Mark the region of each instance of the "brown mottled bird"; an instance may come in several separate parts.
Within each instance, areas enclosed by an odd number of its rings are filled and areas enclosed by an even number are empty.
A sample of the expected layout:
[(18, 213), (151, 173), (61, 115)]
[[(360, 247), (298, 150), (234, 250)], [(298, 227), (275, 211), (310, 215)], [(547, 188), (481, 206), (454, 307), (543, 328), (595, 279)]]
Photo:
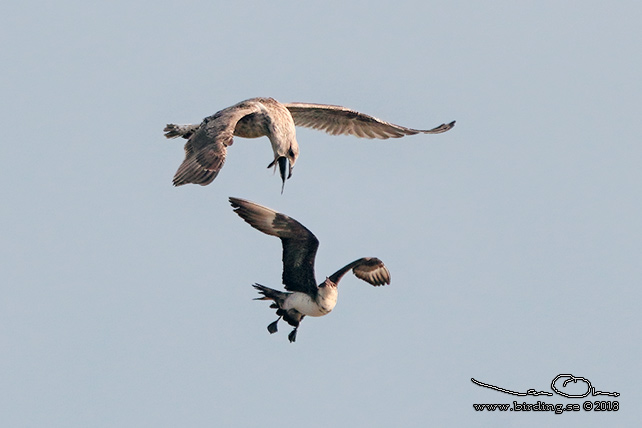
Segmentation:
[(232, 145), (234, 136), (249, 138), (268, 136), (275, 156), (267, 168), (278, 165), (283, 183), (281, 192), (287, 178), (291, 177), (293, 167), (299, 154), (298, 144), (296, 139), (295, 126), (300, 126), (321, 130), (333, 135), (352, 135), (357, 137), (386, 139), (421, 133), (436, 134), (447, 131), (454, 126), (455, 121), (427, 130), (417, 130), (389, 123), (368, 115), (340, 106), (318, 104), (296, 103), (283, 104), (271, 98), (252, 98), (222, 110), (206, 118), (198, 125), (182, 125), (168, 124), (164, 130), (166, 138), (182, 137), (188, 139), (185, 145), (185, 159), (174, 176), (173, 182), (175, 186), (191, 183), (206, 185), (213, 181), (224, 164), (228, 147)]
[(230, 202), (236, 213), (251, 226), (263, 233), (281, 238), (283, 250), (283, 268), (282, 281), (287, 292), (278, 291), (259, 284), (252, 285), (264, 296), (254, 300), (272, 300), (270, 307), (275, 309), (279, 318), (267, 326), (269, 333), (276, 333), (278, 321), (282, 318), (294, 328), (287, 337), (291, 343), (295, 341), (300, 322), (305, 316), (318, 317), (325, 315), (332, 311), (337, 302), (338, 292), (337, 286), (341, 278), (350, 270), (359, 278), (375, 286), (389, 284), (391, 279), (389, 271), (381, 260), (372, 256), (358, 259), (338, 270), (317, 287), (314, 272), (315, 257), (319, 243), (314, 234), (294, 219), (263, 206), (246, 200), (230, 197)]

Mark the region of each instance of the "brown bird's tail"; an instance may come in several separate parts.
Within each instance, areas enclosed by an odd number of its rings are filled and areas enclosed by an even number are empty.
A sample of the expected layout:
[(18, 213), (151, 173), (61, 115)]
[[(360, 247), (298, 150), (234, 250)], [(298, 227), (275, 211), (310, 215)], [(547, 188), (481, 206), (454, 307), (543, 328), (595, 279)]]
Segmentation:
[(182, 137), (186, 139), (190, 138), (190, 137), (201, 125), (185, 125), (167, 124), (163, 131), (165, 132), (164, 136), (169, 139), (170, 138)]

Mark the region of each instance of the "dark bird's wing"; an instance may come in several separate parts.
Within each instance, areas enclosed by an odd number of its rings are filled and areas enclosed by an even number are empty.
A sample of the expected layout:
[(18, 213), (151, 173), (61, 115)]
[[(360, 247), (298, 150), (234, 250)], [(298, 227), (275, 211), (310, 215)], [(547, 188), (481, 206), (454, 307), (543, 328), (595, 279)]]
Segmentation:
[(299, 291), (314, 296), (318, 292), (314, 272), (314, 262), (319, 243), (316, 237), (306, 228), (294, 219), (263, 206), (246, 200), (230, 197), (230, 202), (236, 213), (249, 224), (256, 229), (266, 234), (279, 237), (282, 241), (283, 253), (283, 274), (282, 279), (286, 289), (290, 291)]
[(340, 281), (341, 277), (351, 269), (352, 269), (355, 276), (375, 286), (390, 284), (391, 278), (390, 273), (382, 261), (375, 257), (365, 257), (357, 260), (345, 266), (329, 277), (330, 280), (336, 284)]
[(244, 102), (220, 111), (204, 120), (199, 126), (189, 125), (184, 126), (168, 125), (165, 129), (169, 138), (176, 136), (190, 136), (185, 146), (185, 159), (174, 176), (173, 185), (178, 186), (189, 183), (199, 184), (204, 186), (210, 183), (215, 179), (225, 162), (228, 146), (232, 145), (235, 127), (239, 120), (250, 114), (256, 113), (259, 109), (255, 103)]
[(366, 138), (377, 138), (382, 139), (402, 137), (408, 135), (414, 135), (419, 133), (436, 134), (448, 131), (455, 125), (455, 121), (448, 124), (443, 124), (429, 130), (419, 130), (405, 127), (386, 122), (377, 118), (341, 106), (301, 103), (283, 104), (288, 108), (294, 120), (296, 126), (306, 127), (324, 131), (333, 135), (351, 135)]

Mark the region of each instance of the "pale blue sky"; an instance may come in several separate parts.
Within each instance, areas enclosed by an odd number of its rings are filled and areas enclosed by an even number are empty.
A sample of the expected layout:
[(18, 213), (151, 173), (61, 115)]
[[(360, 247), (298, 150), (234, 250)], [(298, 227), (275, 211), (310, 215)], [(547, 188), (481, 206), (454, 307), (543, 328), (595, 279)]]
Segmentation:
[[(72, 2), (21, 1), (3, 7), (0, 112), (3, 118), (0, 280), (0, 424), (4, 427), (247, 427), (606, 426), (635, 426), (641, 394), (640, 287), (642, 276), (642, 156), (641, 5), (637, 2), (344, 2)], [(297, 131), (301, 155), (282, 196), (279, 178), (266, 168), (273, 156), (267, 139), (235, 141), (220, 176), (210, 185), (173, 188), (170, 180), (183, 158), (182, 141), (163, 139), (164, 124), (196, 122), (222, 108), (257, 95), (281, 100), (341, 104), (407, 127), (426, 128), (457, 119), (457, 126), (449, 133), (380, 141), (331, 136), (305, 128)], [(281, 242), (250, 228), (230, 210), (228, 195), (249, 199), (295, 217), (318, 236), (317, 280), (360, 256), (378, 256), (393, 274), (390, 286), (374, 288), (351, 276), (343, 278), (337, 308), (327, 317), (303, 320), (296, 344), (287, 343), (287, 326), (270, 336), (265, 327), (276, 318), (265, 302), (255, 302), (254, 281), (280, 289)], [(515, 397), (473, 385), (471, 378), (516, 391), (550, 390), (550, 381), (561, 372), (586, 377), (598, 390), (619, 392), (620, 411), (556, 415), (531, 412), (474, 412), (473, 403), (511, 403)], [(581, 403), (585, 400), (546, 396), (519, 398), (520, 402)]]

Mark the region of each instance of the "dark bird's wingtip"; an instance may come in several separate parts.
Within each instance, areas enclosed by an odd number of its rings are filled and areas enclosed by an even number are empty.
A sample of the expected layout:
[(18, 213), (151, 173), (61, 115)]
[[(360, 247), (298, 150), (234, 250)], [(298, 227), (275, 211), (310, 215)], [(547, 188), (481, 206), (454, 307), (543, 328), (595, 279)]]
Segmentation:
[(229, 199), (228, 197), (230, 203), (233, 208), (240, 208), (242, 199), (230, 196)]

